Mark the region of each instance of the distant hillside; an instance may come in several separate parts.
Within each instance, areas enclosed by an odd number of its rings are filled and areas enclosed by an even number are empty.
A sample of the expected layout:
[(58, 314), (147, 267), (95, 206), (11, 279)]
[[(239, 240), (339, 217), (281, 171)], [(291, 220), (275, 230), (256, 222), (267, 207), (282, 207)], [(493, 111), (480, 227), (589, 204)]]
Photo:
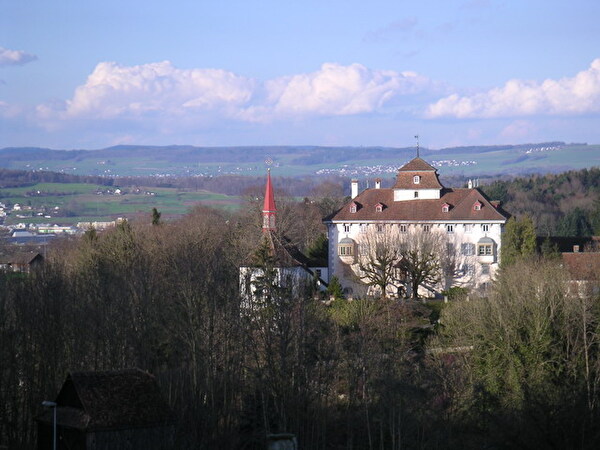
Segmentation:
[[(121, 145), (98, 150), (54, 150), (42, 148), (5, 148), (0, 150), (0, 167), (15, 170), (42, 170), (81, 175), (126, 176), (170, 176), (259, 175), (264, 172), (265, 161), (269, 160), (278, 174), (284, 176), (325, 175), (335, 175), (365, 178), (377, 175), (393, 175), (398, 167), (415, 156), (415, 148), (369, 147), (270, 146), (223, 147), (165, 146), (137, 146)], [(562, 142), (511, 145), (457, 147), (434, 150), (423, 148), (419, 153), (444, 174), (469, 176), (480, 175), (546, 173), (600, 166), (600, 145), (568, 144)]]

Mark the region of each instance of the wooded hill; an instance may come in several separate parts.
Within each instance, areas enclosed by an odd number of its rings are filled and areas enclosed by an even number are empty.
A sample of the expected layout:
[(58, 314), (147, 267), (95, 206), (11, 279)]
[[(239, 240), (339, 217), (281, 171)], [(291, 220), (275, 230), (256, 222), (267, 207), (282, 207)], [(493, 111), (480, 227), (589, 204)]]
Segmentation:
[(596, 167), (590, 169), (538, 176), (534, 176), (496, 181), (481, 188), (490, 198), (502, 201), (504, 209), (517, 217), (528, 215), (532, 217), (536, 226), (538, 235), (567, 236), (587, 236), (600, 234), (600, 168)]

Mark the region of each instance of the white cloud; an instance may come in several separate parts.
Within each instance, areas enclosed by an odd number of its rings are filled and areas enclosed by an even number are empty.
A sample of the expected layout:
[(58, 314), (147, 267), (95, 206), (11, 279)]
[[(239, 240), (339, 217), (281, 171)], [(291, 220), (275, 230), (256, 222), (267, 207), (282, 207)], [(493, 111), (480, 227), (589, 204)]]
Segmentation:
[(17, 50), (12, 50), (0, 47), (0, 67), (4, 66), (17, 65), (23, 65), (29, 62), (36, 60), (37, 58), (35, 55), (29, 54), (23, 51)]
[(447, 116), (461, 118), (486, 118), (539, 115), (572, 115), (594, 113), (600, 112), (600, 59), (595, 59), (588, 69), (580, 72), (571, 78), (563, 78), (558, 80), (548, 79), (540, 83), (532, 81), (510, 80), (502, 87), (469, 96), (450, 95), (427, 107), (426, 116), (432, 118)]
[(264, 122), (292, 116), (353, 115), (380, 111), (391, 99), (423, 92), (434, 85), (429, 80), (413, 72), (402, 72), (371, 70), (360, 64), (343, 65), (327, 62), (316, 72), (282, 77), (261, 82), (222, 70), (212, 69), (177, 69), (169, 61), (135, 66), (122, 66), (112, 62), (99, 63), (83, 85), (77, 87), (73, 97), (59, 105), (38, 105), (38, 118), (51, 121), (69, 119), (133, 119), (158, 118), (163, 122), (173, 119), (187, 123), (198, 117), (223, 118), (252, 122)]
[(111, 62), (99, 63), (83, 85), (77, 88), (72, 99), (67, 101), (64, 108), (64, 117), (92, 117), (105, 119), (123, 117), (140, 117), (148, 114), (171, 115), (180, 115), (193, 110), (213, 111), (218, 110), (225, 111), (229, 108), (245, 104), (251, 97), (253, 89), (253, 81), (223, 70), (211, 69), (176, 69), (169, 61), (128, 67)]
[(274, 105), (274, 112), (288, 114), (348, 115), (373, 112), (382, 108), (384, 104), (395, 96), (413, 94), (419, 92), (430, 82), (426, 79), (412, 72), (403, 72), (371, 70), (360, 64), (354, 64), (346, 66), (326, 62), (317, 72), (280, 78), (269, 82), (266, 85), (272, 99), (276, 99)]

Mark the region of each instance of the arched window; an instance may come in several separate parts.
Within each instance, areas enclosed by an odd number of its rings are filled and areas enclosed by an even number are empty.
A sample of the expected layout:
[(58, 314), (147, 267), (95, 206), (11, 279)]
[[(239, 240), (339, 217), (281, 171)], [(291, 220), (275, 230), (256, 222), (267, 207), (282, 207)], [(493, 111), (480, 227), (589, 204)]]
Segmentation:
[(494, 240), (488, 237), (483, 237), (478, 241), (477, 246), (477, 256), (493, 256), (495, 251), (495, 244)]
[(420, 182), (420, 178), (422, 178), (418, 175), (415, 175), (413, 178), (413, 183), (415, 184), (419, 184)]

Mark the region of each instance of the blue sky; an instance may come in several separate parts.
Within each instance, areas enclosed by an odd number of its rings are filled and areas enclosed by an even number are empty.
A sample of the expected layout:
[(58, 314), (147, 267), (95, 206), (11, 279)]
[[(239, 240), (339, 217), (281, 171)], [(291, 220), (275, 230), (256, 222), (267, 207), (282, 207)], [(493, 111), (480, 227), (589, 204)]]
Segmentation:
[(0, 0), (0, 146), (34, 146), (93, 149), (119, 144), (264, 145), (359, 145), (412, 146), (417, 133), (422, 145), (433, 148), (467, 145), (556, 141), (600, 143), (600, 3), (594, 0), (546, 1), (445, 0), (431, 1), (336, 0), (272, 1), (105, 1), (99, 2), (30, 0), (26, 2)]

